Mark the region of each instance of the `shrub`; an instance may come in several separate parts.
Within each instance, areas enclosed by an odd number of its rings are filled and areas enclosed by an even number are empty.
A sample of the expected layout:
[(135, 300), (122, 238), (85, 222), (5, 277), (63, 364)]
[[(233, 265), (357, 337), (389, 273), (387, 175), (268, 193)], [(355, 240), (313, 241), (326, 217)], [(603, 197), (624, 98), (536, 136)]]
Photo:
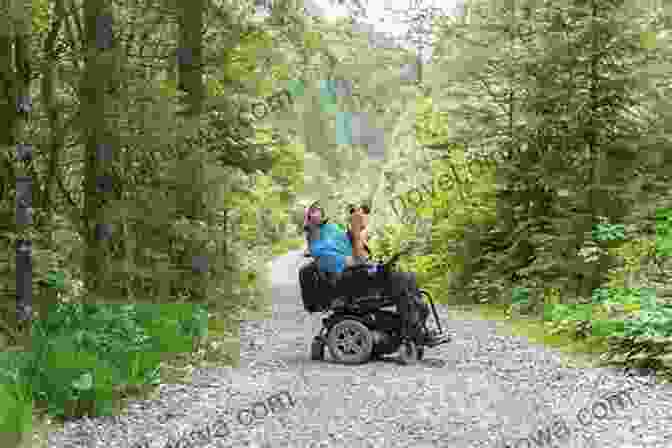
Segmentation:
[(194, 349), (194, 340), (207, 335), (208, 313), (204, 307), (190, 304), (135, 304), (129, 305), (68, 303), (58, 302), (43, 319), (34, 320), (32, 327), (32, 347), (30, 352), (17, 354), (12, 359), (4, 358), (4, 387), (14, 387), (8, 378), (15, 378), (27, 397), (46, 403), (48, 412), (55, 417), (70, 418), (85, 415), (112, 415), (115, 401), (126, 386), (154, 385), (158, 382), (160, 362), (170, 354), (190, 352)]
[(26, 436), (31, 434), (33, 421), (33, 399), (30, 385), (23, 380), (20, 375), (21, 366), (26, 364), (28, 353), (22, 352), (2, 351), (0, 355), (0, 429), (3, 435), (3, 443), (9, 446), (18, 446)]

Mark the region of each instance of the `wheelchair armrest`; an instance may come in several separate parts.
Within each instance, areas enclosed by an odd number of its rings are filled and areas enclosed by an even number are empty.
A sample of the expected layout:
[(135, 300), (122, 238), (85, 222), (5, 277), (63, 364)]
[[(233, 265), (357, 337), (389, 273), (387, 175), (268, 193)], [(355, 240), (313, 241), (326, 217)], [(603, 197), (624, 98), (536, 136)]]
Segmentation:
[(368, 270), (369, 266), (368, 265), (362, 264), (363, 265), (347, 266), (345, 267), (345, 271), (351, 271)]

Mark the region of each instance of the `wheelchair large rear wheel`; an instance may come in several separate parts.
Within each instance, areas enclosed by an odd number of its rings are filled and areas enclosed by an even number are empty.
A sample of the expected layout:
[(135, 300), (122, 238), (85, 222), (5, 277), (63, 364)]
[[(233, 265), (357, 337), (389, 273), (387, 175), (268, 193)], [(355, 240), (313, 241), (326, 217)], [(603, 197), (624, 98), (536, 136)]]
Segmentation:
[(358, 321), (353, 319), (344, 319), (332, 326), (327, 336), (327, 345), (331, 355), (335, 361), (345, 364), (361, 364), (367, 362), (371, 357), (373, 350), (373, 336), (371, 332), (365, 325)]

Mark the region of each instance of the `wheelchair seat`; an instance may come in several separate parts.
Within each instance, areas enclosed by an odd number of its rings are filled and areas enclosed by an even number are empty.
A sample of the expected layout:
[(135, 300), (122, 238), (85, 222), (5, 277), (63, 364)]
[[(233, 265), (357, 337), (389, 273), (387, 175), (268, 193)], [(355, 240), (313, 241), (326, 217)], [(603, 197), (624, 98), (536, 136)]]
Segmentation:
[(366, 296), (354, 297), (355, 298), (338, 297), (333, 300), (331, 304), (330, 309), (337, 311), (360, 313), (372, 311), (393, 306), (396, 306), (396, 302), (392, 297), (379, 295), (364, 295)]

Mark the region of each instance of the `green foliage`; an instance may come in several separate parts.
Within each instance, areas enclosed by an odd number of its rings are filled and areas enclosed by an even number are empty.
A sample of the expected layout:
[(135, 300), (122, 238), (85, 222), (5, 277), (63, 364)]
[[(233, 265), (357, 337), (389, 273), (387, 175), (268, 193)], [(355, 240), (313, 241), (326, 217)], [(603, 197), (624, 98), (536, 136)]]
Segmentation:
[[(126, 4), (115, 15), (115, 28), (128, 31), (115, 60), (120, 85), (111, 86), (97, 117), (87, 117), (86, 89), (70, 89), (82, 79), (79, 27), (61, 26), (61, 33), (50, 33), (58, 11), (43, 0), (33, 0), (31, 60), (40, 62), (40, 93), (30, 131), (37, 144), (34, 171), (41, 174), (33, 238), (35, 298), (45, 306), (33, 330), (37, 343), (21, 369), (34, 399), (49, 400), (53, 412), (75, 415), (84, 411), (71, 406), (101, 396), (96, 412), (105, 412), (118, 386), (150, 384), (157, 380), (159, 362), (169, 353), (193, 351), (194, 342), (207, 336), (207, 309), (228, 316), (238, 315), (265, 293), (260, 273), (265, 262), (301, 230), (298, 197), (318, 191), (330, 208), (364, 197), (375, 199), (372, 249), (376, 258), (385, 259), (408, 241), (431, 243), (430, 251), (401, 259), (401, 268), (417, 272), (422, 286), (452, 302), (522, 302), (522, 291), (531, 310), (543, 302), (545, 315), (572, 331), (622, 337), (651, 338), (665, 331), (667, 308), (645, 309), (634, 319), (605, 318), (614, 308), (628, 312), (646, 304), (625, 283), (624, 275), (641, 271), (654, 246), (657, 258), (672, 255), (672, 209), (658, 210), (655, 244), (642, 230), (630, 231), (638, 204), (660, 204), (669, 183), (669, 148), (665, 125), (671, 117), (666, 87), (653, 82), (653, 69), (665, 73), (670, 55), (665, 12), (633, 13), (612, 2), (552, 2), (526, 10), (527, 2), (508, 5), (493, 15), (474, 7), (470, 22), (436, 22), (436, 57), (423, 68), (425, 80), (414, 87), (389, 81), (388, 70), (409, 55), (402, 51), (370, 51), (360, 38), (346, 38), (350, 25), (313, 23), (293, 9), (260, 25), (217, 4), (209, 4), (203, 70), (208, 73), (202, 116), (191, 122), (176, 114), (183, 101), (173, 71), (146, 70), (172, 56), (144, 50), (179, 42), (172, 20), (156, 20), (165, 12)], [(357, 148), (337, 146), (331, 141), (333, 117), (312, 107), (318, 91), (308, 83), (299, 106), (257, 122), (244, 121), (245, 106), (285, 86), (287, 79), (326, 79), (326, 73), (351, 79), (358, 98), (339, 99), (339, 110), (366, 110), (391, 136), (384, 163), (370, 163)], [(81, 115), (105, 125), (118, 148), (110, 167), (117, 177), (104, 218), (118, 229), (100, 266), (86, 262), (94, 247), (82, 211), (99, 198), (90, 194), (92, 147), (81, 144), (90, 124)], [(16, 274), (10, 256), (19, 231), (13, 227), (15, 167), (2, 164), (0, 278), (5, 302), (13, 306)], [(396, 195), (409, 199), (408, 189), (417, 184), (433, 186), (393, 217), (384, 201)], [(127, 303), (148, 304), (101, 309), (87, 303), (103, 293)], [(158, 315), (150, 302), (199, 301), (201, 310), (173, 307)], [(207, 255), (211, 266), (202, 276), (190, 272), (193, 253)], [(109, 275), (102, 293), (94, 284), (93, 267)], [(54, 340), (66, 349), (61, 359), (54, 354)], [(592, 312), (579, 298), (592, 295)], [(589, 260), (581, 248), (593, 248)], [(405, 119), (417, 111), (415, 124)], [(595, 44), (610, 52), (594, 52)]]
[(562, 321), (566, 320), (583, 321), (591, 320), (593, 305), (591, 304), (547, 304), (544, 309), (544, 319), (547, 320)]
[(530, 292), (529, 288), (523, 288), (517, 287), (513, 288), (511, 301), (513, 304), (528, 303), (529, 299), (529, 292)]
[(618, 247), (613, 248), (609, 248), (609, 253), (616, 257), (622, 264), (611, 269), (608, 275), (609, 281), (605, 284), (610, 288), (615, 288), (618, 290), (625, 288), (628, 280), (634, 276), (638, 276), (644, 272), (651, 261), (655, 260), (656, 254), (656, 240), (650, 237), (643, 236), (626, 241)]
[(623, 304), (628, 305), (641, 303), (641, 296), (647, 292), (640, 288), (598, 288), (593, 291), (591, 298), (592, 302), (598, 304), (605, 304), (609, 305), (616, 304)]
[(52, 288), (61, 290), (65, 289), (65, 273), (60, 271), (56, 272), (52, 271), (47, 274), (47, 285)]
[(497, 235), (493, 232), (496, 219), (492, 173), (488, 168), (475, 166), (470, 169), (476, 173), (470, 178), (466, 176), (466, 171), (461, 173), (465, 183), (448, 191), (440, 193), (436, 199), (437, 205), (443, 203), (443, 207), (435, 209), (435, 219), (432, 231), (432, 242), (437, 254), (442, 255), (438, 266), (451, 274), (445, 279), (455, 296), (468, 298), (475, 301), (491, 299), (495, 293), (491, 288), (494, 284), (486, 280), (490, 275), (490, 269), (496, 261), (497, 251), (500, 246)]
[[(2, 359), (2, 371), (6, 373), (3, 384), (13, 385), (29, 392), (29, 398), (46, 403), (48, 411), (53, 415), (61, 417), (78, 417), (86, 413), (94, 415), (111, 415), (121, 390), (127, 387), (139, 387), (158, 384), (161, 363), (171, 354), (190, 353), (194, 348), (194, 340), (207, 336), (208, 312), (201, 306), (190, 304), (142, 304), (132, 305), (65, 303), (59, 302), (45, 318), (33, 322), (31, 352), (7, 352)], [(15, 383), (7, 382), (10, 377)]]
[(614, 241), (621, 240), (625, 239), (625, 226), (621, 224), (615, 224), (604, 223), (600, 224), (596, 224), (592, 234), (595, 241)]
[[(3, 301), (0, 330), (11, 334), (10, 317), (16, 302), (14, 243), (23, 233), (33, 241), (33, 288), (36, 313), (32, 329), (32, 349), (14, 369), (27, 398), (25, 408), (5, 399), (11, 383), (0, 381), (2, 412), (0, 427), (9, 434), (22, 427), (34, 401), (54, 415), (110, 414), (114, 400), (138, 387), (150, 385), (169, 372), (158, 367), (165, 361), (200, 356), (199, 342), (208, 336), (209, 311), (223, 328), (219, 337), (228, 336), (233, 319), (262, 304), (267, 291), (261, 276), (276, 244), (297, 234), (291, 215), (298, 193), (304, 188), (302, 120), (294, 120), (292, 133), (281, 122), (269, 127), (244, 121), (239, 111), (249, 99), (261, 98), (311, 63), (311, 56), (326, 46), (319, 33), (308, 29), (300, 10), (282, 15), (291, 22), (291, 33), (285, 25), (256, 24), (245, 11), (233, 14), (224, 6), (208, 2), (205, 34), (214, 36), (203, 43), (203, 72), (206, 86), (201, 116), (191, 120), (177, 113), (185, 103), (174, 66), (164, 64), (175, 57), (163, 50), (179, 46), (180, 28), (169, 10), (126, 4), (113, 11), (115, 38), (122, 39), (112, 58), (85, 58), (81, 43), (86, 41), (76, 17), (84, 17), (82, 1), (63, 11), (44, 0), (33, 0), (32, 8), (15, 7), (17, 13), (32, 12), (32, 32), (29, 56), (37, 89), (27, 137), (35, 146), (33, 166), (35, 225), (25, 233), (14, 226), (15, 178), (24, 168), (12, 162), (14, 148), (2, 147), (10, 156), (0, 168), (0, 294)], [(101, 164), (90, 138), (92, 127), (99, 129), (113, 148), (112, 159)], [(99, 174), (100, 167), (113, 176), (113, 191), (102, 200), (88, 183)], [(114, 225), (110, 244), (97, 244), (88, 230), (98, 221)], [(205, 274), (192, 273), (191, 259), (194, 253), (207, 256), (210, 266)], [(95, 62), (111, 63), (100, 76), (92, 75)], [(91, 79), (94, 89), (71, 89), (83, 79)], [(93, 305), (100, 297), (129, 305)], [(89, 101), (92, 91), (104, 92), (104, 101)], [(269, 56), (264, 70), (258, 70), (261, 56)], [(233, 360), (239, 353), (239, 347), (229, 344)], [(169, 305), (178, 300), (199, 305)], [(93, 208), (102, 215), (90, 216)], [(161, 65), (165, 70), (147, 70)], [(0, 360), (4, 369), (11, 363)]]
[(672, 208), (666, 208), (657, 210), (656, 217), (656, 254), (660, 257), (672, 257)]
[[(550, 322), (549, 334), (569, 333), (574, 339), (583, 339), (588, 337), (599, 338), (607, 341), (607, 349), (600, 358), (603, 364), (626, 366), (652, 367), (664, 374), (669, 374), (672, 364), (669, 354), (672, 343), (672, 310), (669, 304), (660, 305), (656, 303), (655, 291), (649, 288), (628, 289), (622, 288), (600, 288), (593, 291), (591, 304), (564, 304), (546, 305), (543, 319)], [(625, 319), (608, 315), (616, 309), (621, 312), (640, 311), (636, 316), (628, 315)]]
[[(670, 51), (659, 44), (669, 30), (668, 14), (622, 8), (622, 3), (569, 1), (542, 5), (521, 4), (499, 5), (496, 14), (486, 12), (487, 1), (472, 9), (469, 21), (442, 24), (437, 63), (426, 70), (426, 79), (432, 83), (432, 98), (422, 98), (415, 125), (419, 141), (441, 160), (432, 163), (432, 246), (421, 266), (439, 286), (440, 297), (454, 304), (457, 300), (503, 302), (511, 309), (541, 310), (548, 333), (567, 333), (574, 339), (630, 337), (665, 337), (666, 314), (647, 291), (634, 285), (647, 286), (652, 277), (651, 260), (672, 254), (667, 241), (672, 234), (669, 209), (657, 211), (656, 242), (651, 237), (651, 204), (669, 203), (669, 143), (648, 144), (658, 131), (657, 124), (669, 120), (670, 103), (652, 99), (658, 95), (647, 80), (654, 63), (668, 67)], [(419, 213), (422, 205), (412, 204), (401, 218)], [(597, 42), (612, 49), (609, 55), (593, 51)], [(635, 90), (651, 100), (633, 97)], [(658, 117), (652, 121), (641, 121), (642, 116)], [(652, 158), (644, 155), (644, 150), (657, 154)]]
[(621, 327), (616, 329), (612, 332), (605, 334), (609, 339), (609, 351), (602, 356), (602, 360), (605, 364), (618, 365), (633, 365), (637, 367), (644, 367), (653, 368), (668, 376), (672, 373), (672, 358), (669, 353), (672, 349), (672, 309), (668, 304), (661, 306), (653, 306), (652, 302), (655, 301), (655, 295), (650, 291), (646, 295), (648, 300), (637, 318), (622, 322)]
[(295, 250), (301, 248), (305, 245), (305, 239), (299, 238), (293, 238), (278, 242), (273, 246), (272, 251), (273, 255), (276, 256), (284, 255), (291, 250)]
[(19, 377), (19, 372), (21, 365), (26, 363), (27, 353), (23, 352), (8, 352), (2, 351), (0, 355), (0, 429), (3, 435), (4, 442), (9, 446), (18, 446), (20, 440), (31, 434), (33, 423), (33, 399), (29, 384), (22, 381)]

